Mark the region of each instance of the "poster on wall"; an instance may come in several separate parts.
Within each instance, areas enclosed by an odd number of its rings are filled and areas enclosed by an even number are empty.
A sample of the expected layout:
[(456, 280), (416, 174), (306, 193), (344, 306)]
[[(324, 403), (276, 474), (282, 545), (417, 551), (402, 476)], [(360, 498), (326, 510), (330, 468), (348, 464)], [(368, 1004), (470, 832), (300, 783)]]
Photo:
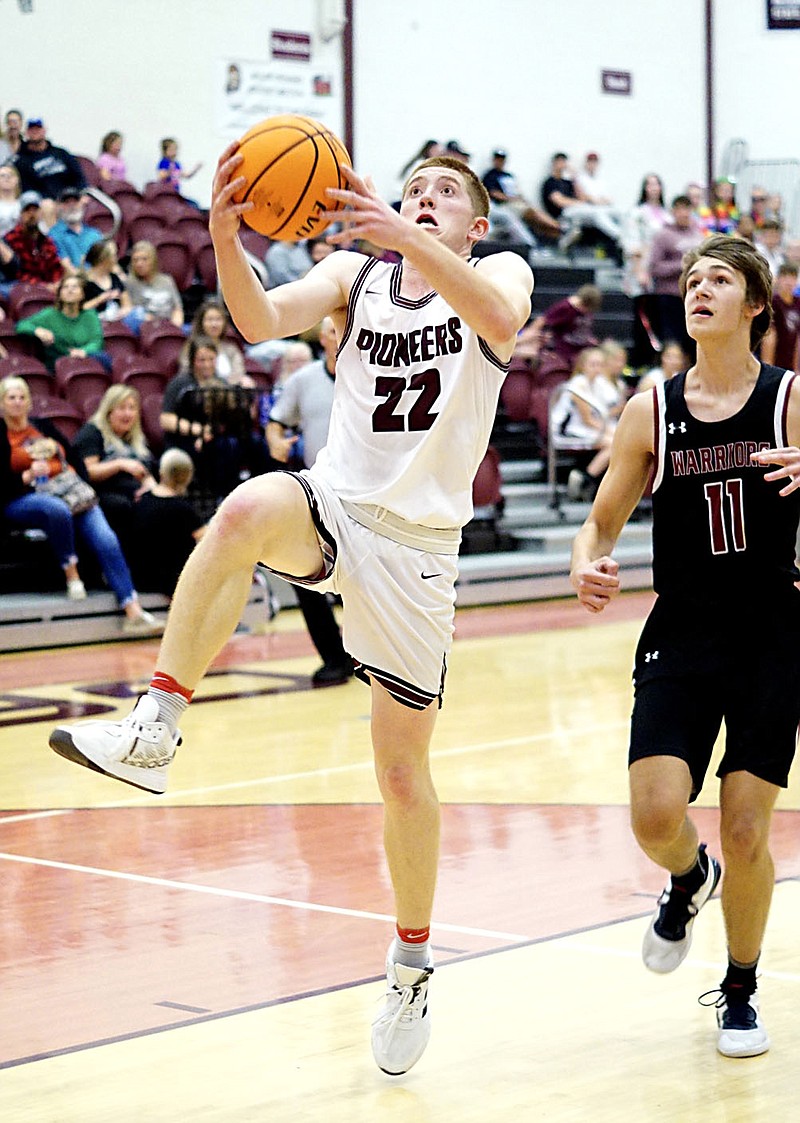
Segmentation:
[(216, 74), (215, 116), (218, 133), (227, 139), (239, 136), (264, 118), (282, 114), (300, 114), (319, 120), (337, 134), (341, 133), (343, 116), (341, 68), (331, 61), (318, 61), (312, 48), (311, 35), (273, 30), (268, 46), (269, 57), (262, 61), (234, 58), (218, 59)]
[(786, 2), (786, 0), (767, 0), (767, 21), (768, 29), (784, 30), (789, 29), (800, 29), (800, 2)]

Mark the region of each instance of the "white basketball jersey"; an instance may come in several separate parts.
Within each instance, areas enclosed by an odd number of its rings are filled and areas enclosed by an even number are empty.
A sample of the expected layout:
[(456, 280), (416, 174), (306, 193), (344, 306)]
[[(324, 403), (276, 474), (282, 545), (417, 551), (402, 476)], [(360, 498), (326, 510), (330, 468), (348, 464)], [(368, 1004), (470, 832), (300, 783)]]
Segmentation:
[(320, 454), (313, 472), (321, 472), (344, 500), (382, 507), (413, 523), (438, 528), (462, 527), (472, 516), (472, 482), (486, 450), (495, 416), (500, 389), (508, 368), (435, 291), (416, 301), (400, 296), (402, 265), (368, 259), (356, 278), (350, 294), (345, 329), (337, 355), (334, 402), (327, 445)]

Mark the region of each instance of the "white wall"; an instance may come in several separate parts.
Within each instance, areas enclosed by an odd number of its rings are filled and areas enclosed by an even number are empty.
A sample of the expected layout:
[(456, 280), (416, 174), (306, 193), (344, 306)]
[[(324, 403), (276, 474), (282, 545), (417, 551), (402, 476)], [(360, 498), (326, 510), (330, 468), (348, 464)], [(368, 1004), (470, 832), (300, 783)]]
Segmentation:
[(207, 205), (216, 160), (229, 139), (218, 126), (220, 61), (231, 58), (267, 62), (272, 29), (305, 31), (313, 35), (314, 59), (321, 69), (340, 68), (340, 42), (323, 43), (318, 35), (317, 0), (34, 0), (32, 14), (21, 13), (16, 0), (0, 0), (0, 42), (3, 48), (0, 75), (0, 108), (20, 107), (26, 117), (41, 116), (46, 122), (50, 139), (78, 154), (97, 156), (101, 137), (113, 128), (123, 133), (130, 178), (138, 185), (155, 177), (162, 136), (175, 136), (180, 141), (180, 157), (185, 167), (203, 160), (204, 168), (186, 187), (186, 193)]
[(766, 29), (765, 3), (761, 0), (717, 0), (718, 15), (715, 22), (716, 56), (716, 133), (723, 143), (732, 138), (742, 138), (747, 141), (751, 158), (761, 160), (800, 158), (800, 130), (797, 125), (797, 93), (800, 76), (800, 31), (770, 31)]
[[(578, 159), (590, 148), (601, 151), (604, 172), (620, 204), (632, 203), (644, 172), (658, 170), (672, 195), (705, 172), (703, 0), (453, 0), (355, 0), (355, 161), (391, 196), (399, 168), (427, 137), (456, 138), (472, 150), (475, 169), (482, 172), (495, 145), (505, 146), (525, 192), (534, 193), (553, 151), (562, 147)], [(314, 60), (325, 70), (340, 63), (339, 41), (324, 44), (317, 35), (318, 0), (32, 0), (33, 13), (23, 15), (16, 0), (0, 0), (0, 107), (20, 106), (26, 116), (43, 115), (53, 141), (94, 156), (101, 136), (114, 127), (124, 132), (131, 177), (139, 184), (152, 177), (162, 135), (178, 136), (184, 164), (204, 160), (205, 168), (191, 184), (191, 194), (207, 203), (213, 167), (226, 139), (217, 123), (219, 65), (224, 58), (266, 61), (271, 29), (308, 30), (314, 37)], [(717, 153), (731, 137), (745, 137), (754, 155), (793, 156), (799, 147), (793, 121), (800, 32), (766, 32), (764, 0), (717, 0)], [(601, 68), (632, 71), (633, 97), (604, 95), (600, 91)]]
[[(390, 189), (399, 169), (426, 138), (457, 139), (473, 154), (473, 167), (482, 174), (496, 145), (510, 151), (509, 165), (526, 195), (536, 191), (553, 152), (562, 149), (579, 162), (588, 150), (600, 151), (603, 171), (620, 205), (633, 204), (645, 172), (659, 171), (671, 195), (683, 189), (688, 180), (704, 176), (705, 158), (703, 103), (703, 4), (698, 0), (590, 0), (482, 0), (478, 3), (432, 3), (428, 0), (357, 0), (355, 18), (356, 53), (357, 163), (371, 170), (382, 189)], [(632, 71), (633, 96), (602, 94), (599, 75), (602, 69)]]

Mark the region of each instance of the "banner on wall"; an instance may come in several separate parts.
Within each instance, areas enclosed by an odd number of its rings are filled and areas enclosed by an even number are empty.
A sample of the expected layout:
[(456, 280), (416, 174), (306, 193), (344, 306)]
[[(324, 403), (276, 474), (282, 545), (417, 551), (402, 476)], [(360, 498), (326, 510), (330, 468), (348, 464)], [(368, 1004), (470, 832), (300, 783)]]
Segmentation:
[(228, 140), (237, 137), (266, 117), (284, 114), (300, 114), (319, 120), (337, 134), (341, 135), (343, 116), (341, 81), (338, 74), (331, 68), (315, 63), (309, 36), (283, 32), (272, 33), (270, 60), (261, 62), (239, 59), (220, 59), (217, 63), (215, 109), (217, 131)]
[(768, 29), (800, 29), (800, 2), (786, 2), (786, 0), (767, 0), (767, 19)]

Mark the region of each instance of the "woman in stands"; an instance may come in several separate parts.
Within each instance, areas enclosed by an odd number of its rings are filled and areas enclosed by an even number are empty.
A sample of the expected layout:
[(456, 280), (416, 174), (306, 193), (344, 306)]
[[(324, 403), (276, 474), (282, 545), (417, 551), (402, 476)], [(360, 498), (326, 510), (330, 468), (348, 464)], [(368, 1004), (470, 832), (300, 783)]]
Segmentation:
[(0, 169), (0, 237), (2, 237), (17, 225), (21, 214), (19, 199), (21, 191), (19, 172), (13, 165), (2, 165)]
[(131, 313), (133, 306), (127, 290), (127, 282), (118, 264), (117, 247), (113, 239), (108, 238), (94, 243), (86, 253), (85, 298), (84, 309), (95, 309), (101, 321), (125, 320)]
[(64, 356), (91, 357), (98, 359), (107, 369), (111, 369), (110, 358), (104, 350), (104, 340), (101, 323), (96, 311), (84, 308), (85, 296), (84, 283), (78, 275), (68, 275), (61, 280), (56, 291), (55, 303), (18, 322), (15, 329), (18, 334), (35, 337), (42, 345), (45, 363), (50, 371), (54, 369), (56, 360)]
[(187, 351), (187, 367), (172, 378), (165, 389), (162, 407), (161, 422), (165, 435), (165, 448), (178, 447), (189, 453), (195, 465), (195, 476), (189, 496), (201, 516), (206, 519), (212, 515), (218, 504), (241, 481), (243, 471), (251, 476), (261, 474), (272, 466), (264, 436), (255, 432), (248, 396), (221, 381), (216, 374), (218, 343), (209, 337), (198, 335), (189, 339)]
[(165, 319), (180, 327), (184, 326), (184, 312), (180, 294), (174, 280), (170, 275), (159, 271), (156, 247), (149, 241), (139, 241), (132, 247), (130, 261), (130, 270), (127, 280), (128, 292), (139, 320)]
[(100, 505), (112, 528), (119, 538), (126, 556), (131, 556), (134, 534), (134, 508), (137, 497), (154, 486), (156, 465), (142, 430), (140, 410), (140, 395), (135, 387), (115, 383), (107, 389), (95, 412), (74, 438), (74, 447), (84, 461), (89, 481), (98, 494)]
[(216, 298), (207, 298), (200, 306), (195, 314), (189, 339), (181, 354), (179, 369), (183, 373), (190, 369), (189, 354), (189, 343), (200, 336), (210, 339), (217, 344), (216, 376), (223, 381), (230, 384), (254, 387), (253, 381), (245, 372), (244, 359), (241, 349), (232, 341), (225, 338), (230, 322), (228, 314), (224, 304)]
[(51, 422), (31, 417), (31, 394), (23, 378), (9, 376), (0, 381), (0, 514), (14, 527), (44, 530), (65, 574), (68, 597), (73, 600), (85, 600), (86, 590), (78, 572), (76, 537), (84, 541), (97, 558), (104, 577), (124, 610), (123, 633), (144, 635), (157, 634), (163, 628), (153, 616), (143, 610), (138, 600), (129, 569), (118, 540), (97, 503), (75, 514), (65, 500), (43, 490), (46, 481), (71, 467), (81, 476), (84, 471), (82, 461), (66, 439)]

